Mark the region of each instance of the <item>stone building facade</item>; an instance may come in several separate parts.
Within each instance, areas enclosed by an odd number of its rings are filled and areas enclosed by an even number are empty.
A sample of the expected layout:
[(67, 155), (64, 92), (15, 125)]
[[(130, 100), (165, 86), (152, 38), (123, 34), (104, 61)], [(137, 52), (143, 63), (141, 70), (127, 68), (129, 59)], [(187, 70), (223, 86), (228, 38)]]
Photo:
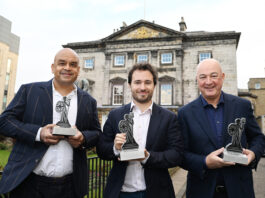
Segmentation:
[(81, 71), (78, 80), (79, 86), (88, 91), (95, 97), (98, 103), (99, 112), (99, 116), (103, 124), (110, 109), (131, 102), (131, 96), (127, 81), (128, 72), (135, 63), (142, 62), (148, 62), (156, 68), (158, 72), (158, 82), (153, 97), (154, 102), (176, 112), (179, 107), (186, 104), (198, 97), (199, 93), (196, 82), (196, 68), (199, 62), (206, 58), (215, 58), (220, 62), (226, 75), (223, 90), (232, 94), (237, 95), (237, 74), (236, 51), (240, 36), (240, 33), (232, 31), (226, 32), (207, 32), (203, 31), (187, 32), (186, 25), (183, 18), (179, 25), (180, 31), (175, 30), (150, 22), (144, 20), (140, 20), (128, 26), (124, 22), (121, 28), (105, 38), (99, 40), (93, 41), (69, 43), (62, 46), (74, 49), (79, 54), (81, 61)]
[(15, 87), (16, 77), (17, 67), (18, 55), (20, 39), (19, 37), (11, 32), (11, 22), (7, 19), (1, 16), (0, 17), (0, 113), (2, 112), (13, 98), (15, 93)]

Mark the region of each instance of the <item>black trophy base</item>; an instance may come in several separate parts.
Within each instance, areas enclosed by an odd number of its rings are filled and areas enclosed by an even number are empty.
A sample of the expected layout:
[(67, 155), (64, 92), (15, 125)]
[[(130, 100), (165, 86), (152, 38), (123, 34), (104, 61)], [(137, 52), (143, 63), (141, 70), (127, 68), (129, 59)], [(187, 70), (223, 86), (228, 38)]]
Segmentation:
[(120, 160), (123, 161), (133, 160), (137, 159), (141, 159), (145, 158), (145, 154), (143, 149), (125, 149), (121, 151), (120, 154)]
[(246, 164), (244, 165), (248, 164), (248, 159), (246, 155), (239, 152), (230, 151), (225, 148), (223, 154), (223, 160), (227, 162), (232, 162), (240, 164)]
[(75, 128), (66, 128), (58, 126), (55, 126), (53, 129), (53, 130), (52, 134), (55, 135), (71, 136), (72, 136), (76, 135), (77, 131)]

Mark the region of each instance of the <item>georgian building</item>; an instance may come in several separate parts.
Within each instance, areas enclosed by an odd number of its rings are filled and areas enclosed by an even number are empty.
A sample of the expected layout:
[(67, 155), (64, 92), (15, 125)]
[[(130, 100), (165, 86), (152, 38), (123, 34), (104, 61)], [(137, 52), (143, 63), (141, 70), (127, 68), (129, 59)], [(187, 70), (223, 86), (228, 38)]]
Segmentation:
[(153, 97), (154, 102), (171, 110), (176, 111), (181, 106), (191, 101), (200, 95), (196, 82), (196, 68), (198, 63), (205, 58), (215, 58), (220, 62), (226, 75), (223, 90), (232, 94), (237, 95), (237, 73), (236, 52), (240, 36), (240, 33), (232, 31), (224, 32), (211, 32), (199, 31), (189, 32), (183, 18), (179, 24), (179, 31), (172, 29), (150, 22), (144, 20), (140, 20), (128, 26), (123, 22), (123, 26), (112, 34), (100, 40), (92, 41), (69, 43), (62, 46), (71, 48), (79, 54), (81, 61), (81, 69), (78, 81), (79, 86), (91, 93), (98, 103), (99, 116), (103, 124), (109, 111), (114, 108), (130, 102), (131, 100), (131, 94), (127, 82), (128, 72), (134, 64), (142, 62), (148, 62), (156, 68), (158, 73), (158, 82)]
[(17, 67), (18, 55), (20, 38), (16, 35), (11, 32), (11, 22), (7, 19), (1, 16), (0, 17), (0, 113), (2, 112), (13, 98), (15, 94), (15, 87), (16, 77)]

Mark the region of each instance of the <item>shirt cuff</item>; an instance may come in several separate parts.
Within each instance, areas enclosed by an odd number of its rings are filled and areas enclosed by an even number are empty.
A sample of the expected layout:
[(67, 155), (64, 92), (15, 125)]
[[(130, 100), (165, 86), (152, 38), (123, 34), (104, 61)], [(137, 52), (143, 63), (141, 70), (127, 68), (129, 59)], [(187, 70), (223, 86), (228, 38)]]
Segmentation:
[(113, 151), (115, 156), (119, 156), (120, 154), (120, 150), (117, 150), (115, 147), (115, 145), (113, 145)]
[(144, 164), (142, 165), (146, 164), (146, 163), (150, 156), (150, 153), (148, 153), (148, 155), (145, 159), (141, 161), (141, 164)]
[(40, 134), (42, 127), (40, 127), (37, 133), (35, 140), (36, 141), (40, 142), (41, 141), (40, 138)]

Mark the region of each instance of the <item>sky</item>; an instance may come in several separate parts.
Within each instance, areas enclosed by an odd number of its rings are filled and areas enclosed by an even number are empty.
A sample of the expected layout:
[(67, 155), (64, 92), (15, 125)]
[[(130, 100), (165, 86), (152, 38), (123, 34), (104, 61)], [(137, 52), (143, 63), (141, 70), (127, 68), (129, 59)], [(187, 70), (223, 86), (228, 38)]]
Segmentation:
[(187, 26), (187, 31), (208, 31), (212, 32), (225, 31), (231, 31), (242, 32), (237, 50), (237, 66), (238, 88), (247, 88), (247, 83), (250, 78), (265, 76), (265, 21), (264, 0), (162, 0), (56, 0), (0, 0), (0, 14), (12, 22), (12, 27), (11, 32), (20, 37), (20, 45), (16, 84), (16, 91), (22, 84), (37, 81), (46, 81), (53, 77), (50, 67), (57, 51), (61, 49), (63, 44), (71, 42), (78, 42), (98, 40), (108, 36), (113, 33), (113, 30), (121, 27), (123, 20), (128, 25), (142, 19), (173, 29), (178, 31), (181, 18), (183, 16)]

